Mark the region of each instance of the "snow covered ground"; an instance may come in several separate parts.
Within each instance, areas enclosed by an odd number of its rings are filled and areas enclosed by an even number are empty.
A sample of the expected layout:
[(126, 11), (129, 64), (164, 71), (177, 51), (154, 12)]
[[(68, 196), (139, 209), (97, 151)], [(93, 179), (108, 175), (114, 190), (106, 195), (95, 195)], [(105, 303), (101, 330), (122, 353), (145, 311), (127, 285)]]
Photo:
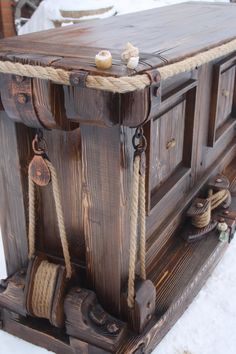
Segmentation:
[[(231, 245), (222, 261), (217, 267), (213, 274), (189, 308), (163, 340), (153, 354), (236, 354), (236, 303), (235, 299), (236, 291), (236, 264), (235, 260), (236, 246), (236, 240)], [(73, 0), (45, 0), (33, 17), (32, 20), (21, 32), (35, 31), (53, 27), (53, 20), (57, 20), (61, 17), (59, 10), (79, 10), (84, 9), (83, 4), (94, 6), (97, 3), (101, 7), (114, 4), (116, 11), (120, 14), (181, 2), (181, 0), (99, 0), (89, 0), (85, 1)], [(0, 353), (37, 354), (49, 353), (47, 351), (32, 345), (10, 335), (0, 331)], [(3, 250), (0, 236), (0, 278), (4, 278), (6, 275)]]

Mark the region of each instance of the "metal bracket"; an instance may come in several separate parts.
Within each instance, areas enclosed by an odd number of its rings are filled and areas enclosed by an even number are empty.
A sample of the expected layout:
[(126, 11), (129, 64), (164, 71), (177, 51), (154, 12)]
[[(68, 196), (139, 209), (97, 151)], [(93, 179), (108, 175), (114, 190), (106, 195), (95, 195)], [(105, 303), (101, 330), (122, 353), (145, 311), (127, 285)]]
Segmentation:
[(79, 70), (77, 71), (72, 71), (69, 78), (70, 84), (73, 86), (82, 88), (86, 87), (86, 79), (88, 75), (88, 72), (86, 71)]
[(152, 118), (156, 115), (158, 107), (160, 106), (161, 100), (161, 76), (158, 70), (156, 69), (154, 69), (147, 72), (146, 73), (149, 77), (151, 81), (150, 87), (149, 90), (149, 101), (150, 99), (149, 108), (149, 112), (146, 121), (150, 120)]

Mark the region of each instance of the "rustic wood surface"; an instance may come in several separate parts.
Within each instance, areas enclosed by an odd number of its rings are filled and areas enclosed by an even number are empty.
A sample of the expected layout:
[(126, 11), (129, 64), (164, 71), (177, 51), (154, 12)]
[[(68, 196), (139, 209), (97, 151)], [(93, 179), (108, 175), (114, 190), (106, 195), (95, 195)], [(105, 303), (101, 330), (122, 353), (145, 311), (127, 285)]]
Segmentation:
[(13, 12), (13, 4), (12, 0), (1, 0), (0, 3), (0, 38), (15, 36), (16, 34), (14, 23)]
[[(235, 209), (236, 182), (236, 145), (235, 141), (236, 105), (235, 54), (213, 61), (190, 72), (178, 75), (161, 83), (157, 101), (152, 105), (152, 92), (148, 89), (123, 95), (76, 87), (62, 87), (43, 80), (23, 78), (11, 75), (1, 75), (1, 95), (0, 134), (2, 146), (0, 153), (0, 191), (1, 225), (9, 279), (0, 286), (0, 311), (4, 329), (25, 339), (59, 353), (105, 353), (109, 352), (128, 353), (149, 353), (182, 313), (205, 281), (228, 245), (219, 243), (214, 232), (206, 239), (190, 245), (180, 237), (186, 221), (186, 212), (193, 199), (206, 188), (209, 178), (221, 172), (229, 177)], [(78, 315), (79, 327), (74, 313), (69, 335), (63, 330), (53, 328), (47, 321), (24, 316), (22, 276), (11, 276), (27, 266), (27, 234), (28, 212), (27, 172), (33, 153), (31, 144), (37, 128), (42, 126), (49, 156), (56, 169), (59, 180), (70, 252), (75, 272), (74, 286), (94, 291), (104, 311), (120, 320), (130, 316), (122, 314), (122, 295), (127, 289), (129, 254), (130, 206), (133, 159), (132, 137), (136, 126), (148, 119), (144, 129), (148, 143), (147, 152), (147, 197), (146, 263), (148, 276), (157, 289), (155, 314), (140, 337), (129, 331), (116, 342), (108, 340), (102, 346), (105, 336), (91, 322), (85, 323)], [(139, 46), (142, 59), (137, 71), (141, 72), (163, 63), (155, 54), (161, 50), (170, 62), (228, 41), (236, 36), (235, 21), (236, 5), (188, 3), (120, 17), (19, 37), (0, 42), (1, 59), (73, 69), (82, 69), (97, 73), (93, 63), (94, 56), (100, 47), (114, 48), (114, 68), (101, 74), (117, 76), (131, 74), (120, 60), (120, 53), (126, 39)], [(37, 230), (36, 245), (37, 255), (45, 256), (57, 263), (64, 263), (53, 199), (49, 185), (37, 190)], [(77, 332), (87, 326), (97, 339), (93, 342)], [(228, 217), (231, 230), (235, 229), (235, 219)], [(143, 307), (139, 313), (149, 314)], [(183, 10), (187, 14), (183, 25)], [(71, 310), (67, 300), (67, 313)]]
[(156, 54), (160, 53), (171, 62), (228, 41), (231, 38), (235, 38), (235, 30), (234, 21), (236, 14), (236, 8), (234, 4), (228, 5), (217, 3), (186, 3), (144, 11), (144, 12), (109, 18), (102, 21), (97, 20), (72, 26), (22, 36), (1, 42), (0, 49), (6, 51), (12, 51), (20, 53), (36, 53), (40, 54), (58, 56), (51, 65), (55, 67), (81, 69), (96, 73), (102, 73), (94, 67), (94, 55), (102, 48), (111, 49), (113, 54), (114, 62), (112, 69), (101, 72), (105, 75), (123, 76), (130, 73), (120, 59), (120, 50), (124, 47), (126, 39), (138, 46), (142, 54), (140, 66), (135, 70), (138, 72), (149, 69), (154, 66), (163, 64)]

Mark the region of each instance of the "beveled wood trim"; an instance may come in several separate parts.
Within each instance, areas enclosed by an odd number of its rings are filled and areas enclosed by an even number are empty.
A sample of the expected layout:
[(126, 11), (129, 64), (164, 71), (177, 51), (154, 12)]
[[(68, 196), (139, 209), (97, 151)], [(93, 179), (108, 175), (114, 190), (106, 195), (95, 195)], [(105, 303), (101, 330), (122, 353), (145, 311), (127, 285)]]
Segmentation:
[[(231, 120), (236, 118), (236, 98), (235, 100), (236, 92), (236, 53), (233, 54), (217, 63), (213, 67), (212, 92), (211, 96), (210, 111), (209, 123), (208, 134), (208, 147), (214, 147), (215, 143), (225, 134), (226, 134), (231, 127), (232, 129), (235, 123)], [(231, 114), (221, 127), (217, 128), (216, 126), (217, 122), (217, 114), (219, 102), (220, 95), (221, 79), (221, 75), (227, 71), (234, 67), (235, 65), (234, 74), (234, 87), (233, 102)]]
[(151, 152), (152, 148), (151, 144), (148, 144), (147, 154), (148, 168), (147, 185), (147, 196), (148, 194), (147, 210), (148, 216), (152, 211), (152, 210), (164, 196), (170, 193), (175, 186), (186, 181), (191, 172), (192, 162), (192, 155), (193, 133), (195, 116), (196, 94), (198, 81), (194, 79), (190, 79), (173, 90), (171, 90), (164, 95), (161, 100), (162, 102), (157, 114), (155, 118), (151, 120), (149, 124), (146, 127), (145, 133), (149, 140), (147, 141), (151, 141), (152, 127), (153, 121), (160, 118), (169, 111), (182, 102), (186, 100), (184, 131), (184, 141), (182, 161), (168, 179), (160, 187), (150, 190), (151, 166), (152, 163), (151, 158)]

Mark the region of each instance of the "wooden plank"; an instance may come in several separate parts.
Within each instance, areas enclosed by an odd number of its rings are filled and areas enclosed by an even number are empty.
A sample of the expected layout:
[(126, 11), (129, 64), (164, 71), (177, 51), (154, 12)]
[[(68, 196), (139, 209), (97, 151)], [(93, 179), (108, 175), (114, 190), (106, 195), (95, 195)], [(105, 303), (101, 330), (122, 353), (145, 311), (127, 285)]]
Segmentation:
[(1, 175), (0, 182), (0, 205), (1, 211), (0, 216), (3, 241), (6, 259), (7, 273), (12, 274), (21, 268), (26, 265), (28, 257), (27, 252), (27, 226), (26, 222), (27, 218), (26, 214), (27, 210), (27, 165), (31, 155), (30, 130), (22, 125), (17, 125), (13, 122), (1, 111), (0, 118), (0, 138), (1, 142), (0, 161), (0, 171)]
[[(221, 44), (228, 41), (236, 36), (234, 22), (236, 15), (236, 7), (232, 4), (192, 3), (185, 3), (166, 7), (149, 10), (143, 12), (108, 18), (102, 21), (85, 22), (75, 25), (47, 31), (25, 35), (19, 37), (1, 41), (0, 50), (16, 52), (47, 54), (66, 57), (66, 61), (62, 58), (61, 67), (69, 66), (84, 69), (96, 73), (100, 72), (94, 66), (94, 55), (100, 49), (106, 48), (114, 52), (114, 65), (110, 71), (99, 73), (119, 76), (129, 73), (119, 59), (126, 40), (128, 40), (138, 46), (145, 62), (146, 56), (146, 65), (157, 66), (164, 65), (158, 56), (160, 52), (170, 63), (185, 57)], [(141, 72), (146, 69), (142, 63), (136, 70), (130, 73)], [(60, 60), (54, 64), (60, 67)], [(185, 20), (183, 23), (183, 13), (185, 13)], [(207, 37), (205, 24), (207, 22)]]
[(0, 3), (0, 37), (2, 38), (15, 36), (16, 35), (15, 26), (14, 28), (13, 9), (13, 4), (11, 0), (1, 0)]
[[(127, 279), (128, 272), (129, 226), (129, 207), (132, 159), (130, 149), (131, 138), (130, 133), (127, 129), (123, 131), (117, 126), (110, 128), (88, 126), (81, 124), (82, 154), (83, 176), (83, 220), (86, 246), (87, 276), (89, 287), (95, 290), (101, 304), (106, 310), (115, 315), (119, 314), (120, 308), (120, 296), (122, 287)], [(126, 141), (124, 141), (124, 134), (126, 134)]]

